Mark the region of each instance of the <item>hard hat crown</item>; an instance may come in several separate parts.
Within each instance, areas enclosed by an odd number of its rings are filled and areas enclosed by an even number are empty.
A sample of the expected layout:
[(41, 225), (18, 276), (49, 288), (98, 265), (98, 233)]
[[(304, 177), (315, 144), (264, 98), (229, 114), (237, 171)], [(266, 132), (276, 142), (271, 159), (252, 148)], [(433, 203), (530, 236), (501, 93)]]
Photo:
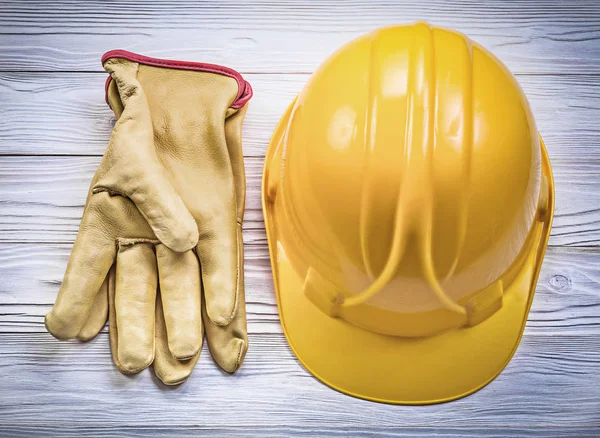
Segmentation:
[(554, 203), (554, 187), (549, 157), (535, 126), (527, 100), (510, 72), (490, 53), (461, 34), (420, 23), (377, 30), (342, 47), (321, 66), (283, 116), (274, 133), (267, 152), (263, 176), (262, 201), (276, 296), (283, 331), (295, 355), (315, 377), (339, 391), (370, 400), (407, 404), (437, 403), (462, 397), (485, 386), (500, 373), (515, 352), (524, 329), (550, 233)]
[(293, 105), (274, 160), (279, 160), (278, 175), (268, 182), (285, 216), (281, 238), (288, 256), (306, 280), (305, 291), (323, 310), (375, 332), (404, 336), (426, 336), (451, 328), (481, 322), (501, 306), (503, 286), (512, 281), (511, 270), (524, 256), (538, 207), (542, 182), (540, 140), (527, 100), (512, 74), (493, 55), (461, 34), (419, 23), (413, 25), (380, 29), (346, 45), (328, 59), (313, 76)]

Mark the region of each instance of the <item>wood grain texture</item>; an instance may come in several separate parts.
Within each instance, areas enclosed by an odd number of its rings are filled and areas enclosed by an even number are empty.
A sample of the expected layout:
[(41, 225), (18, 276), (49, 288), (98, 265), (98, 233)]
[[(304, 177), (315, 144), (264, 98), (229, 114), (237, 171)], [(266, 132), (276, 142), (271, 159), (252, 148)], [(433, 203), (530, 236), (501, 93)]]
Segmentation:
[(308, 427), (288, 426), (264, 426), (222, 427), (182, 426), (178, 427), (162, 426), (104, 426), (94, 427), (61, 425), (57, 427), (45, 426), (9, 426), (2, 429), (3, 436), (16, 437), (53, 437), (57, 436), (82, 438), (91, 437), (114, 437), (117, 433), (119, 437), (144, 438), (149, 436), (156, 437), (195, 437), (199, 436), (222, 437), (286, 437), (291, 436), (314, 437), (330, 436), (337, 437), (362, 437), (366, 438), (387, 437), (405, 437), (426, 438), (441, 436), (461, 438), (482, 437), (500, 438), (509, 437), (576, 437), (598, 437), (598, 427), (546, 427), (542, 426), (532, 427), (475, 427), (471, 428), (442, 426), (434, 427), (368, 427), (346, 426), (325, 426), (321, 425)]
[(235, 375), (227, 375), (218, 369), (205, 348), (192, 376), (185, 384), (174, 388), (164, 388), (148, 369), (133, 377), (120, 374), (112, 364), (106, 333), (87, 343), (63, 342), (52, 339), (47, 333), (0, 334), (0, 367), (4, 376), (0, 381), (0, 410), (5, 424), (34, 425), (143, 425), (148, 423), (160, 425), (228, 427), (301, 425), (307, 430), (321, 426), (358, 427), (432, 427), (523, 426), (594, 427), (600, 425), (600, 413), (597, 408), (600, 389), (596, 384), (600, 371), (600, 337), (596, 335), (558, 336), (526, 336), (510, 363), (494, 382), (475, 394), (452, 403), (418, 408), (378, 404), (349, 397), (326, 387), (308, 374), (296, 360), (281, 333), (252, 336), (244, 365)]
[[(0, 73), (0, 98), (5, 110), (0, 122), (0, 154), (61, 155), (102, 155), (104, 151), (114, 123), (112, 112), (104, 102), (104, 83), (107, 73)], [(600, 160), (600, 108), (597, 103), (600, 96), (600, 74), (559, 76), (520, 75), (518, 79), (528, 97), (551, 158), (583, 156)], [(309, 75), (248, 74), (244, 77), (252, 84), (255, 94), (250, 102), (250, 109), (244, 123), (244, 151), (246, 156), (263, 157), (272, 133), (285, 109), (308, 80)]]
[[(91, 178), (100, 161), (100, 157), (42, 157), (0, 156), (0, 182), (4, 189), (0, 194), (0, 242), (73, 242), (76, 236)], [(556, 212), (550, 246), (599, 246), (600, 239), (600, 159), (584, 158), (571, 154), (561, 158), (553, 159), (556, 194)], [(256, 157), (246, 157), (247, 196), (244, 226), (245, 243), (266, 242), (262, 217), (260, 185), (264, 158)]]
[[(600, 6), (597, 0), (564, 2), (557, 0), (476, 0), (340, 1), (228, 0), (212, 1), (172, 0), (131, 1), (5, 0), (0, 7), (0, 436), (285, 436), (449, 436), (453, 437), (600, 436), (600, 125)], [(420, 19), (461, 30), (494, 52), (514, 72), (527, 95), (550, 154), (556, 185), (556, 212), (552, 234), (522, 343), (510, 364), (489, 386), (469, 397), (443, 405), (420, 407), (388, 406), (347, 397), (317, 382), (298, 363), (285, 341), (278, 318), (260, 202), (260, 182), (265, 149), (281, 114), (325, 57), (348, 40), (379, 26)], [(147, 370), (136, 376), (122, 376), (112, 365), (106, 328), (91, 343), (58, 342), (45, 331), (42, 318), (54, 302), (79, 224), (88, 186), (115, 122), (103, 99), (105, 75), (99, 61), (103, 51), (123, 48), (153, 56), (220, 63), (240, 70), (256, 90), (243, 129), (248, 189), (245, 229), (245, 273), (250, 347), (244, 365), (238, 374), (229, 377), (214, 365), (206, 347), (190, 380), (177, 388), (166, 388)]]
[(226, 64), (245, 72), (311, 72), (332, 52), (351, 39), (380, 26), (424, 20), (463, 31), (492, 51), (518, 73), (578, 73), (598, 69), (600, 62), (599, 32), (600, 10), (596, 0), (566, 2), (555, 0), (480, 1), (472, 0), (449, 2), (442, 0), (379, 1), (353, 0), (340, 2), (319, 0), (310, 2), (225, 0), (217, 2), (185, 0), (166, 2), (159, 0), (141, 3), (132, 1), (92, 2), (40, 0), (25, 3), (14, 0), (0, 4), (0, 25), (5, 43), (0, 55), (1, 70), (99, 71), (98, 55), (110, 49), (123, 48), (152, 55)]
[[(600, 252), (582, 252), (576, 249), (550, 248), (546, 256), (536, 290), (536, 294), (527, 323), (526, 336), (600, 336)], [(0, 286), (0, 333), (46, 333), (43, 323), (43, 316), (50, 310), (60, 286), (72, 245), (44, 244), (0, 244), (0, 276), (3, 280)], [(249, 334), (259, 337), (266, 334), (282, 334), (278, 316), (267, 246), (263, 244), (246, 244), (246, 268), (245, 272)]]

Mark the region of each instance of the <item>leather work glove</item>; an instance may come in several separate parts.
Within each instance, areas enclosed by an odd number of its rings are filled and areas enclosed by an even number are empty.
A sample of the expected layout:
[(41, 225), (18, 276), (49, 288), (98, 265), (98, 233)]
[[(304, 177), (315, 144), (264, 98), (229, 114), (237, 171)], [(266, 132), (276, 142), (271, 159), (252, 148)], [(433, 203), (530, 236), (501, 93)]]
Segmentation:
[(108, 147), (90, 186), (81, 224), (55, 305), (44, 321), (48, 331), (58, 339), (90, 340), (103, 328), (109, 314), (110, 344), (115, 365), (125, 374), (137, 373), (152, 364), (156, 374), (165, 384), (178, 384), (189, 376), (199, 356), (205, 331), (210, 351), (217, 364), (227, 372), (233, 372), (242, 364), (247, 348), (247, 336), (244, 289), (242, 224), (245, 199), (245, 178), (241, 142), (241, 126), (252, 91), (250, 85), (235, 71), (215, 65), (153, 59), (123, 51), (112, 51), (103, 56), (103, 66), (110, 76), (107, 82), (107, 100), (117, 119)]

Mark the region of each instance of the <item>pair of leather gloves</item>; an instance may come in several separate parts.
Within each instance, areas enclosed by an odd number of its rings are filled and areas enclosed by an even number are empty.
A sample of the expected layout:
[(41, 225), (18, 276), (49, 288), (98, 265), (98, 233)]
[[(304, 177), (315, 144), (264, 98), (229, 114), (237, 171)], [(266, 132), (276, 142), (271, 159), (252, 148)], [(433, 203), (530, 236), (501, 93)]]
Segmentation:
[(245, 177), (241, 141), (241, 126), (252, 91), (251, 87), (237, 72), (221, 66), (154, 59), (123, 51), (111, 51), (102, 58), (103, 66), (110, 75), (106, 88), (107, 100), (117, 119), (109, 144), (89, 190), (80, 228), (55, 305), (44, 321), (48, 330), (55, 338), (88, 340), (97, 335), (108, 319), (112, 356), (117, 367), (125, 374), (137, 373), (152, 364), (156, 375), (166, 384), (179, 384), (190, 375), (198, 359), (205, 334), (211, 354), (218, 365), (227, 372), (234, 372), (241, 364), (248, 349), (244, 289), (242, 224), (245, 200)]

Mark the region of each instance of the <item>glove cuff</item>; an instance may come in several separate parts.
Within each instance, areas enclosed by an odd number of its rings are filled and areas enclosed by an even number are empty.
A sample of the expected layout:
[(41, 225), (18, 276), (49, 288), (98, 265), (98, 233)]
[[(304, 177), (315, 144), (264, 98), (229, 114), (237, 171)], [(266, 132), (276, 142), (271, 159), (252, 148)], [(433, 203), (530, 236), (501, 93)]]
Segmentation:
[[(245, 80), (240, 73), (230, 68), (214, 64), (162, 59), (149, 57), (124, 50), (112, 50), (105, 53), (101, 59), (103, 65), (108, 59), (115, 58), (126, 59), (141, 64), (159, 67), (172, 68), (176, 69), (200, 71), (224, 75), (235, 79), (238, 84), (238, 92), (236, 97), (231, 104), (230, 108), (237, 109), (242, 108), (253, 95), (253, 91), (250, 83)], [(109, 74), (105, 84), (105, 97), (106, 103), (110, 106), (108, 99), (108, 90), (112, 78)]]

